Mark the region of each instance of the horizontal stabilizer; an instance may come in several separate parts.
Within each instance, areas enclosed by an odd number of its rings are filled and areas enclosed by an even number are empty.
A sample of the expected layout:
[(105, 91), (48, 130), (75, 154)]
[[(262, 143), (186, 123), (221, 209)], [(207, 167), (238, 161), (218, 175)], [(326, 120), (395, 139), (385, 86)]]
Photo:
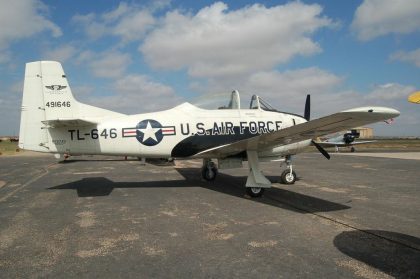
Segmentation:
[(49, 128), (70, 127), (78, 127), (93, 126), (98, 124), (99, 123), (91, 120), (81, 119), (56, 119), (54, 120), (46, 120), (41, 122), (46, 125)]

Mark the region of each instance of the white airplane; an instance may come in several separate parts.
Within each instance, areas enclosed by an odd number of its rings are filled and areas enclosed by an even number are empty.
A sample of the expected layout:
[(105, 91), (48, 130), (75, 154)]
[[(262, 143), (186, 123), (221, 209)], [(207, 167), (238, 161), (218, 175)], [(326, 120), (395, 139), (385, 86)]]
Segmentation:
[(350, 151), (353, 152), (355, 151), (354, 145), (358, 145), (363, 144), (375, 142), (375, 140), (363, 141), (355, 141), (355, 139), (360, 137), (360, 133), (356, 131), (358, 130), (353, 129), (350, 131), (348, 131), (341, 135), (331, 137), (324, 140), (318, 141), (316, 141), (317, 144), (321, 146), (326, 148), (329, 147), (335, 147), (336, 152), (340, 151), (339, 150), (339, 147), (351, 147)]
[(216, 164), (211, 159), (218, 159), (218, 168), (241, 168), (243, 161), (248, 160), (249, 172), (246, 184), (247, 193), (253, 197), (261, 196), (265, 188), (271, 188), (271, 182), (261, 173), (259, 161), (286, 161), (287, 169), (283, 171), (281, 178), (284, 183), (291, 184), (296, 181), (296, 174), (292, 167), (291, 156), (304, 151), (305, 147), (314, 144), (323, 155), (329, 159), (329, 154), (313, 140), (320, 136), (395, 117), (400, 114), (397, 110), (383, 107), (361, 107), (340, 112), (310, 121), (310, 97), (307, 97), (304, 116), (275, 110), (258, 96), (253, 96), (249, 108), (241, 109), (238, 91), (232, 92), (230, 103), (225, 109), (205, 110), (188, 103), (184, 103), (166, 111), (133, 115), (127, 115), (80, 103), (74, 99), (64, 71), (60, 63), (52, 61), (39, 61), (26, 64), (20, 128), (19, 147), (23, 149), (49, 153), (78, 155), (87, 154), (130, 156), (149, 158), (203, 158), (202, 175), (204, 179), (210, 181), (215, 179), (217, 172)]

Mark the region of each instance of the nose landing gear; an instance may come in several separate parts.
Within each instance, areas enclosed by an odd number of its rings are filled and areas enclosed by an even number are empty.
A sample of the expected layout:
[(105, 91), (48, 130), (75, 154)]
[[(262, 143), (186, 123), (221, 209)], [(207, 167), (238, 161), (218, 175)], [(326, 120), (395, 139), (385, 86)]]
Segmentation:
[(291, 160), (291, 156), (289, 155), (288, 157), (287, 155), (285, 160), (287, 168), (282, 173), (280, 178), (281, 182), (281, 183), (289, 185), (294, 184), (296, 180), (297, 176), (295, 172), (294, 170), (293, 172), (293, 168)]

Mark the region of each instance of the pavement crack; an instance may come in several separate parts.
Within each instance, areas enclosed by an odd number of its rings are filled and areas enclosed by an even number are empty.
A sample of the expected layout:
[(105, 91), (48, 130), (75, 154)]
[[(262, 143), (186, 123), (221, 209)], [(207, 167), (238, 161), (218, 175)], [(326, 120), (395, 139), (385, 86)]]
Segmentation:
[(0, 198), (0, 202), (4, 202), (5, 201), (16, 193), (39, 179), (49, 173), (49, 170), (52, 166), (57, 165), (57, 162), (55, 162), (50, 164), (45, 167), (41, 168), (41, 173), (35, 176), (23, 184), (19, 187), (15, 189), (9, 193)]

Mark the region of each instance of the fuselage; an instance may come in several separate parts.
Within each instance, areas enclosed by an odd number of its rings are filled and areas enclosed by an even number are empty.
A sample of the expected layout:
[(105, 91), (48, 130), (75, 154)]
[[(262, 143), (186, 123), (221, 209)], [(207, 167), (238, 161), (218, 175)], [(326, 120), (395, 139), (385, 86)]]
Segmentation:
[[(76, 128), (64, 127), (49, 129), (50, 137), (50, 152), (77, 154), (97, 154), (149, 157), (172, 157), (176, 158), (195, 157), (206, 157), (198, 153), (212, 148), (257, 136), (266, 133), (274, 132), (284, 128), (306, 122), (303, 117), (293, 114), (257, 109), (227, 109), (207, 110), (199, 108), (188, 103), (184, 103), (169, 110), (158, 112), (126, 116), (104, 121), (94, 126), (85, 126)], [(283, 156), (297, 153), (310, 144), (310, 140), (285, 145), (273, 146), (264, 150), (258, 150), (263, 157)]]

